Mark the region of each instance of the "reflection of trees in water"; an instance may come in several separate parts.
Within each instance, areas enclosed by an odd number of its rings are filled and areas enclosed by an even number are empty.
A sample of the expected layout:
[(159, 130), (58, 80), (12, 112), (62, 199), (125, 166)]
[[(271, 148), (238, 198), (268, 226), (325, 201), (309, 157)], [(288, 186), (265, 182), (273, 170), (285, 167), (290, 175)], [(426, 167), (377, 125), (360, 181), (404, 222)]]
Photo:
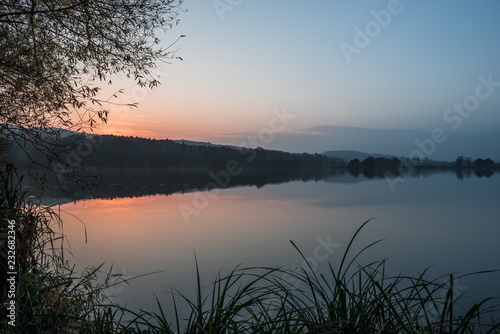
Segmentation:
[(242, 169), (240, 173), (229, 174), (226, 170), (216, 170), (188, 168), (175, 168), (171, 169), (107, 169), (98, 171), (102, 178), (103, 183), (91, 191), (87, 190), (83, 191), (69, 184), (60, 186), (47, 187), (44, 191), (44, 196), (55, 198), (65, 198), (75, 200), (86, 198), (101, 198), (136, 197), (159, 194), (168, 195), (175, 193), (181, 193), (207, 190), (217, 188), (229, 188), (241, 186), (253, 186), (261, 188), (268, 184), (280, 184), (293, 181), (318, 181), (332, 175), (328, 169), (279, 169), (275, 168), (263, 169)]
[(483, 177), (483, 176), (488, 178), (492, 176), (494, 174), (494, 170), (492, 169), (481, 169), (478, 168), (474, 169), (474, 175), (478, 177)]
[(351, 160), (342, 168), (338, 166), (335, 168), (347, 170), (352, 177), (358, 177), (361, 175), (369, 179), (385, 177), (388, 175), (392, 176), (415, 177), (426, 177), (438, 173), (445, 173), (454, 172), (458, 179), (470, 178), (473, 175), (477, 177), (490, 177), (496, 172), (500, 170), (500, 166), (490, 159), (477, 159), (473, 162), (472, 159), (459, 156), (455, 163), (451, 162), (440, 162), (428, 160), (423, 161), (417, 160), (404, 160), (402, 161), (397, 158), (379, 158), (369, 157), (361, 161), (356, 158)]
[(470, 178), (473, 176), (481, 178), (482, 177), (491, 178), (497, 170), (493, 169), (473, 168), (469, 168), (467, 169), (456, 169), (455, 171), (457, 178), (461, 180)]
[[(160, 194), (165, 195), (208, 190), (216, 188), (229, 188), (241, 186), (252, 186), (261, 188), (269, 184), (280, 184), (295, 181), (307, 182), (324, 180), (331, 183), (352, 183), (379, 178), (384, 178), (387, 172), (387, 168), (379, 168), (361, 163), (354, 168), (349, 164), (337, 166), (333, 168), (242, 168), (240, 172), (230, 174), (227, 169), (214, 170), (201, 168), (139, 169), (110, 169), (96, 170), (102, 177), (102, 184), (93, 190), (83, 190), (70, 183), (60, 184), (48, 182), (44, 191), (44, 197), (72, 200), (91, 198), (137, 197)], [(455, 173), (458, 179), (474, 177), (491, 177), (497, 170), (490, 168), (420, 168), (405, 177), (417, 178), (422, 177), (429, 177), (436, 174)]]
[(478, 177), (483, 177), (490, 178), (494, 173), (500, 169), (499, 164), (495, 165), (494, 161), (488, 158), (486, 159), (479, 158), (473, 161), (469, 158), (464, 158), (463, 156), (459, 156), (456, 160), (455, 169), (456, 174), (458, 179), (462, 180), (465, 178), (471, 178), (472, 174)]
[(352, 176), (357, 177), (362, 174), (365, 177), (369, 179), (380, 178), (384, 178), (389, 174), (393, 176), (397, 176), (401, 174), (408, 174), (403, 165), (401, 160), (397, 158), (387, 158), (383, 157), (375, 158), (370, 156), (365, 159), (361, 161), (356, 158), (349, 161), (345, 167), (349, 172)]

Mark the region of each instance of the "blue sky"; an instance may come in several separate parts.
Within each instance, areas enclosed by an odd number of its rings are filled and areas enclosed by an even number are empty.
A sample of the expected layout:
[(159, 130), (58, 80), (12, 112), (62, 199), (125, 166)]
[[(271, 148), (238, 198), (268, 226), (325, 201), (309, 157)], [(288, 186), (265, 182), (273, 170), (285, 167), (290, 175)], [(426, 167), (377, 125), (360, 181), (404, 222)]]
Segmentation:
[[(497, 148), (500, 119), (500, 87), (494, 84), (500, 81), (500, 1), (444, 1), (416, 0), (366, 1), (232, 0), (206, 1), (186, 0), (183, 7), (188, 10), (180, 16), (180, 24), (160, 36), (166, 46), (181, 34), (186, 35), (175, 46), (183, 59), (157, 69), (165, 78), (161, 87), (139, 95), (139, 108), (129, 112), (120, 111), (111, 116), (112, 129), (151, 137), (200, 140), (236, 145), (268, 128), (275, 109), (284, 110), (295, 116), (283, 129), (261, 143), (263, 147), (293, 151), (321, 152), (330, 149), (357, 149), (383, 153), (408, 155), (415, 146), (415, 141), (430, 137), (435, 128), (443, 129), (448, 139), (438, 145), (430, 158), (450, 158), (463, 147), (463, 154), (471, 156), (485, 154), (500, 159)], [(393, 144), (374, 148), (373, 131), (357, 132), (355, 140), (339, 127), (355, 127), (384, 130), (408, 130), (403, 137), (387, 137)], [(469, 103), (471, 111), (447, 112), (455, 104)], [(490, 81), (489, 87), (478, 88), (482, 99), (474, 99), (478, 86)]]

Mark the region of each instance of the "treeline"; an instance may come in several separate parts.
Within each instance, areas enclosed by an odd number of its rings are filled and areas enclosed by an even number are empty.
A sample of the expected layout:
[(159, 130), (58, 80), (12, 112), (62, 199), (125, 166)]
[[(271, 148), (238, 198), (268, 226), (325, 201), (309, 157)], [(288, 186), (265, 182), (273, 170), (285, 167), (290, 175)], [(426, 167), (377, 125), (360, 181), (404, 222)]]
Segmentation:
[(484, 159), (480, 158), (473, 160), (470, 158), (465, 158), (464, 156), (460, 156), (456, 159), (455, 163), (455, 167), (458, 169), (468, 168), (481, 169), (492, 169), (500, 167), (500, 164), (495, 164), (495, 162), (489, 158)]
[[(472, 173), (478, 176), (488, 176), (500, 169), (499, 164), (488, 158), (474, 160), (461, 156), (451, 162), (434, 161), (429, 159), (418, 159), (378, 157), (369, 157), (363, 160), (355, 159), (348, 161), (319, 154), (294, 153), (258, 148), (240, 148), (207, 144), (194, 145), (166, 139), (161, 140), (110, 135), (94, 135), (71, 133), (59, 138), (63, 161), (53, 162), (48, 155), (28, 143), (10, 143), (3, 141), (3, 153), (7, 155), (6, 160), (11, 162), (19, 168), (33, 167), (32, 161), (37, 161), (36, 166), (46, 166), (57, 173), (64, 173), (71, 170), (70, 166), (100, 169), (165, 168), (199, 168), (211, 170), (234, 170), (254, 168), (261, 169), (306, 169), (327, 170), (334, 173), (349, 173), (354, 176), (363, 175), (368, 178), (384, 177), (389, 173), (393, 175), (407, 174), (409, 168), (415, 175), (433, 171), (456, 171), (458, 177), (466, 177)], [(47, 137), (42, 141), (47, 142), (51, 138)]]
[(490, 158), (485, 159), (481, 158), (475, 159), (459, 156), (454, 162), (438, 161), (428, 159), (388, 158), (379, 158), (369, 157), (363, 160), (353, 159), (346, 163), (342, 161), (336, 165), (336, 171), (347, 172), (354, 176), (362, 175), (368, 178), (381, 177), (385, 177), (388, 173), (392, 175), (410, 175), (416, 177), (428, 175), (438, 172), (455, 172), (459, 179), (467, 178), (472, 176), (483, 177), (490, 177), (496, 172), (500, 170), (500, 163), (496, 163)]
[(473, 173), (476, 177), (489, 177), (493, 175), (495, 171), (500, 170), (500, 163), (496, 163), (489, 158), (484, 159), (480, 158), (473, 160), (470, 158), (466, 158), (460, 155), (455, 162), (455, 166), (457, 178), (462, 179), (471, 177)]
[(385, 158), (383, 157), (375, 158), (371, 156), (361, 161), (357, 158), (350, 160), (347, 164), (341, 162), (336, 164), (336, 169), (340, 170), (347, 169), (351, 175), (356, 176), (361, 174), (368, 178), (383, 177), (388, 173), (399, 175), (400, 172), (401, 160), (397, 158)]
[(204, 146), (188, 145), (170, 140), (159, 140), (134, 137), (124, 137), (105, 134), (93, 153), (84, 158), (85, 164), (99, 168), (170, 168), (174, 167), (187, 168), (223, 169), (227, 167), (228, 162), (235, 162), (236, 168), (327, 168), (331, 166), (332, 159), (319, 154), (309, 154), (305, 153), (299, 154), (258, 148), (254, 149), (237, 149), (233, 147), (208, 145)]

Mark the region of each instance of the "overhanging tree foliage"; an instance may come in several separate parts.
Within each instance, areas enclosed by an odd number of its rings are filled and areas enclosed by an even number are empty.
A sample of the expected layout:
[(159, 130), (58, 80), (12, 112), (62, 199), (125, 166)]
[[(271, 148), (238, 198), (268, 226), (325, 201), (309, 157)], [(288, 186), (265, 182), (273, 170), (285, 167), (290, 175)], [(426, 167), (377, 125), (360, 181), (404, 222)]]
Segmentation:
[(55, 161), (71, 169), (71, 163), (62, 157), (69, 146), (61, 144), (61, 129), (77, 131), (91, 129), (98, 122), (106, 122), (110, 104), (114, 100), (99, 98), (100, 85), (110, 82), (113, 75), (120, 74), (132, 79), (140, 86), (153, 88), (158, 85), (158, 77), (152, 74), (158, 60), (167, 61), (176, 57), (174, 51), (160, 47), (156, 34), (160, 29), (167, 30), (177, 23), (183, 0), (13, 0), (0, 2), (0, 125), (3, 138), (16, 141), (24, 146), (28, 143), (48, 158), (44, 163), (33, 161), (46, 167)]

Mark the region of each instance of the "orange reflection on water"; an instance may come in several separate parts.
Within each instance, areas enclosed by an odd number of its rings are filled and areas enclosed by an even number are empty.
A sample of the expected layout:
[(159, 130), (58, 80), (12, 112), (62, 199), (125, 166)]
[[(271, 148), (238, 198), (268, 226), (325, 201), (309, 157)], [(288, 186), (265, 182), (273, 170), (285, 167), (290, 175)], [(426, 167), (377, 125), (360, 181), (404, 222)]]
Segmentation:
[[(153, 258), (158, 258), (158, 254), (173, 261), (192, 261), (194, 248), (204, 255), (215, 251), (220, 254), (232, 254), (235, 249), (254, 249), (256, 240), (262, 241), (269, 238), (280, 239), (283, 245), (287, 245), (289, 228), (297, 223), (290, 221), (283, 212), (283, 205), (301, 221), (300, 206), (290, 205), (290, 201), (271, 201), (255, 194), (253, 189), (249, 192), (234, 190), (221, 190), (217, 196), (209, 198), (204, 195), (209, 201), (202, 205), (199, 201), (200, 193), (175, 194), (168, 196), (162, 195), (136, 198), (92, 199), (64, 205), (60, 208), (67, 213), (63, 215), (64, 231), (68, 238), (73, 251), (79, 263), (92, 264), (124, 260), (130, 257), (146, 261)], [(180, 206), (189, 207), (192, 211), (187, 221), (181, 212)], [(85, 228), (89, 239), (85, 244)]]
[(99, 199), (87, 200), (61, 206), (63, 210), (67, 212), (63, 217), (64, 225), (64, 232), (68, 237), (71, 250), (81, 267), (98, 265), (104, 262), (117, 264), (132, 260), (142, 263), (147, 263), (155, 258), (154, 253), (169, 253), (173, 251), (169, 246), (163, 247), (167, 243), (172, 246), (176, 244), (186, 228), (178, 212), (177, 203), (183, 199), (181, 195), (168, 196), (153, 196), (137, 198)]

